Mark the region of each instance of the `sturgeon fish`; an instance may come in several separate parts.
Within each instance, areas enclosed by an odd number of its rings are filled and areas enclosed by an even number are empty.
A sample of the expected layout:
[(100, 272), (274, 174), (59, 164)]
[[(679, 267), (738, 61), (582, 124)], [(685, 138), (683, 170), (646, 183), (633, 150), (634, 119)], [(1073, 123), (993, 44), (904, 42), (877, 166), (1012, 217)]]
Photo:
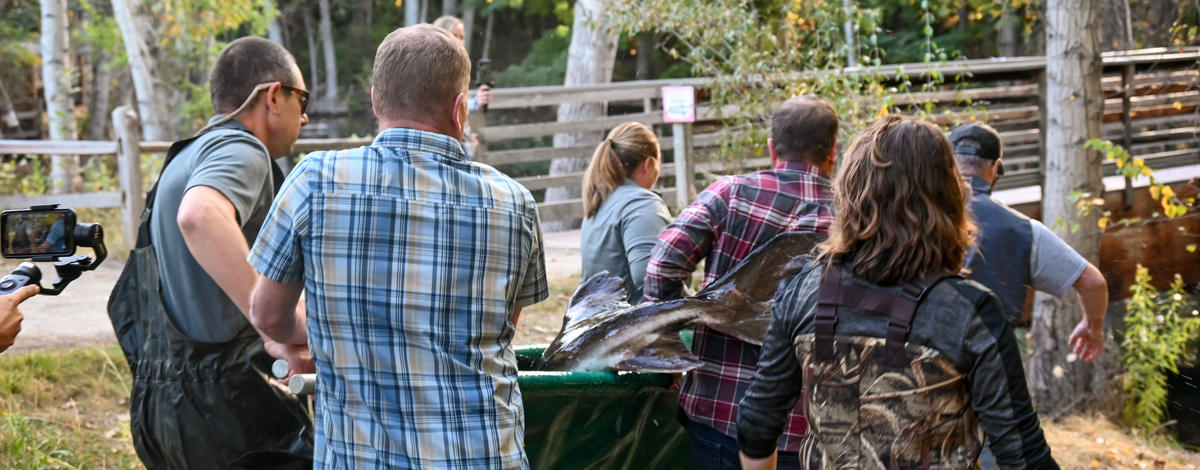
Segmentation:
[(632, 371), (674, 373), (701, 367), (702, 362), (688, 350), (679, 337), (679, 330), (694, 324), (704, 324), (716, 330), (753, 344), (761, 345), (770, 321), (769, 312), (775, 293), (802, 269), (814, 247), (826, 237), (811, 233), (782, 233), (753, 251), (739, 264), (692, 297), (658, 302), (647, 302), (632, 307), (627, 301), (622, 279), (603, 272), (593, 275), (576, 290), (571, 299), (559, 334), (545, 350), (535, 367), (540, 370), (567, 371)]

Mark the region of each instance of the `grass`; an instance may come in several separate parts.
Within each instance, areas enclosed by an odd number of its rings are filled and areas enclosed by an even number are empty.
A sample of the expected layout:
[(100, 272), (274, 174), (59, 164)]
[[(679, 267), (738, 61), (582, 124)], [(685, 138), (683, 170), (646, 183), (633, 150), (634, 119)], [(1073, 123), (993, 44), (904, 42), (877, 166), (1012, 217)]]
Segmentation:
[(578, 275), (571, 275), (548, 280), (550, 294), (547, 299), (539, 303), (523, 309), (518, 321), (514, 338), (514, 345), (543, 344), (551, 342), (561, 329), (564, 314), (571, 296), (578, 284)]
[(128, 397), (131, 379), (126, 363), (118, 347), (42, 351), (9, 355), (0, 358), (0, 469), (119, 469), (140, 467), (129, 434)]

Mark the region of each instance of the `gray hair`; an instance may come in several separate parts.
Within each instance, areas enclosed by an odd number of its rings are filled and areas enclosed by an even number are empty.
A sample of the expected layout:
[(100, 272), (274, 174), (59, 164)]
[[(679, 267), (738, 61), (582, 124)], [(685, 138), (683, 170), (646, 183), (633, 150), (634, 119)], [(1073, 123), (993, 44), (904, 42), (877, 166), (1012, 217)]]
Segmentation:
[(994, 164), (996, 160), (981, 157), (973, 155), (955, 153), (954, 158), (959, 171), (963, 174), (980, 175)]

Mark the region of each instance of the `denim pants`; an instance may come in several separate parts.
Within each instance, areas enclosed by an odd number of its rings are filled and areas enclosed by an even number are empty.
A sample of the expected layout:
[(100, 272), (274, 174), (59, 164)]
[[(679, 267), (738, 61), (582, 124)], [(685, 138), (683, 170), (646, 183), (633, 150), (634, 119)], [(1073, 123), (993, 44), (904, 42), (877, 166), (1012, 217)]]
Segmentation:
[[(710, 427), (687, 420), (686, 425), (690, 440), (693, 469), (700, 470), (740, 470), (739, 452), (736, 439), (729, 437)], [(778, 454), (778, 469), (799, 469), (798, 453), (780, 452)]]

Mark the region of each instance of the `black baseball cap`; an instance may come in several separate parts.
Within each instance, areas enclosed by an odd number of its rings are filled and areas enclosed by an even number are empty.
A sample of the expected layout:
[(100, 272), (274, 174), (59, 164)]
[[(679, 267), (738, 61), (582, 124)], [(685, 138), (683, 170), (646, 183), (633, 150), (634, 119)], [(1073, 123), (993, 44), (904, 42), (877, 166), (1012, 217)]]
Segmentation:
[[(957, 127), (950, 133), (950, 141), (955, 154), (971, 155), (981, 158), (996, 160), (1002, 158), (1003, 146), (999, 133), (989, 125), (975, 122)], [(1001, 164), (998, 172), (1001, 176), (1004, 172)]]

